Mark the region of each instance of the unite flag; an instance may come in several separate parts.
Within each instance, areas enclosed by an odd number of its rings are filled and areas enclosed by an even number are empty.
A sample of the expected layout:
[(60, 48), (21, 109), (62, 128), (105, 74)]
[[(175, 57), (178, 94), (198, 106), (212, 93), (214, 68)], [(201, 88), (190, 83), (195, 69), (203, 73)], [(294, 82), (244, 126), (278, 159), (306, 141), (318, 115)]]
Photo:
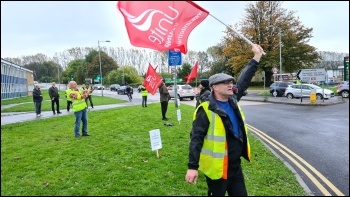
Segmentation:
[(156, 71), (150, 63), (149, 62), (149, 66), (146, 74), (145, 79), (143, 83), (144, 86), (148, 91), (150, 93), (153, 95), (154, 95), (162, 82), (162, 78), (156, 73)]
[(197, 78), (198, 72), (198, 62), (197, 60), (192, 70), (191, 69), (191, 73), (188, 75), (186, 84), (189, 84), (191, 80)]
[(187, 40), (192, 30), (204, 20), (209, 14), (209, 12), (191, 1), (118, 1), (117, 7), (124, 17), (125, 24), (130, 41), (133, 46), (153, 49), (161, 52), (169, 50), (179, 51), (186, 55), (187, 51)]

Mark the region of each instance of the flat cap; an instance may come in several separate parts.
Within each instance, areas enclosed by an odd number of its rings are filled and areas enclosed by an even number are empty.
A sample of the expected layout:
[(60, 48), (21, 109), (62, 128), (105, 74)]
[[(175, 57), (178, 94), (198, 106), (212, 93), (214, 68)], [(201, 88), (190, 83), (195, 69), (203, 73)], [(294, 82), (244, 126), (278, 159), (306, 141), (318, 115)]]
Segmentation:
[(224, 73), (218, 73), (216, 74), (215, 74), (210, 77), (209, 78), (209, 86), (211, 87), (213, 85), (224, 82), (228, 81), (232, 81), (233, 79), (233, 77)]

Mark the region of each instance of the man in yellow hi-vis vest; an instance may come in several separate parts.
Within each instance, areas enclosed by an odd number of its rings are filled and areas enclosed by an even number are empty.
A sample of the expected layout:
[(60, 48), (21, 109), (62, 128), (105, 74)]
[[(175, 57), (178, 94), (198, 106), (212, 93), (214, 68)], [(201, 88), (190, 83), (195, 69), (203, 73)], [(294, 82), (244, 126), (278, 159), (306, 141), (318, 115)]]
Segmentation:
[(208, 187), (208, 196), (225, 196), (226, 192), (231, 196), (248, 196), (245, 184), (243, 172), (241, 166), (241, 156), (250, 162), (250, 147), (247, 134), (248, 130), (245, 124), (245, 117), (238, 103), (244, 92), (247, 88), (258, 67), (263, 51), (259, 45), (253, 43), (252, 48), (254, 56), (242, 72), (237, 81), (236, 88), (238, 89), (235, 95), (232, 89), (234, 84), (232, 76), (222, 73), (215, 74), (209, 78), (209, 85), (212, 91), (207, 101), (201, 103), (196, 109), (193, 118), (192, 129), (190, 134), (189, 157), (188, 168), (185, 179), (188, 183), (196, 183), (198, 176), (198, 170), (202, 171), (205, 175)]
[(82, 136), (90, 136), (87, 131), (88, 122), (87, 117), (87, 106), (85, 100), (88, 96), (88, 92), (85, 92), (85, 93), (77, 88), (77, 83), (74, 81), (70, 81), (69, 86), (69, 90), (67, 93), (72, 100), (73, 111), (75, 116), (75, 118), (74, 133), (76, 138), (80, 137), (79, 129), (80, 131), (80, 122), (82, 122)]
[(142, 107), (147, 107), (147, 103), (148, 91), (144, 86), (144, 84), (142, 84), (142, 86), (140, 88), (141, 93), (142, 97)]
[(65, 92), (65, 96), (67, 100), (67, 112), (71, 111), (70, 110), (71, 105), (72, 107), (72, 100), (69, 96), (70, 92), (71, 91), (69, 87), (68, 88)]

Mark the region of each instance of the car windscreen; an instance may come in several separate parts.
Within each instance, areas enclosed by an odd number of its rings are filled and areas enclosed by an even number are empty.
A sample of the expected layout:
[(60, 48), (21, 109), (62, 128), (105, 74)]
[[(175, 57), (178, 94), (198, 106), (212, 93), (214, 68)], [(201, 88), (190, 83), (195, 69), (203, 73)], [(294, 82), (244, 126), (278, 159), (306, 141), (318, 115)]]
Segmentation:
[(185, 90), (191, 90), (193, 88), (191, 86), (187, 85), (180, 87)]

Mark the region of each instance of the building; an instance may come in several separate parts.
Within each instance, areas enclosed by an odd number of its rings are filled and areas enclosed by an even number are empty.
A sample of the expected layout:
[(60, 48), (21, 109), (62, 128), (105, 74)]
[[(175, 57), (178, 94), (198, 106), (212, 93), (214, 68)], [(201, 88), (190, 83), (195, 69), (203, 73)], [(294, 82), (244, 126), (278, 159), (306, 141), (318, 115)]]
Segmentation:
[(14, 63), (1, 58), (1, 100), (26, 96), (31, 96), (34, 88), (34, 80), (33, 71), (26, 69), (21, 66)]

